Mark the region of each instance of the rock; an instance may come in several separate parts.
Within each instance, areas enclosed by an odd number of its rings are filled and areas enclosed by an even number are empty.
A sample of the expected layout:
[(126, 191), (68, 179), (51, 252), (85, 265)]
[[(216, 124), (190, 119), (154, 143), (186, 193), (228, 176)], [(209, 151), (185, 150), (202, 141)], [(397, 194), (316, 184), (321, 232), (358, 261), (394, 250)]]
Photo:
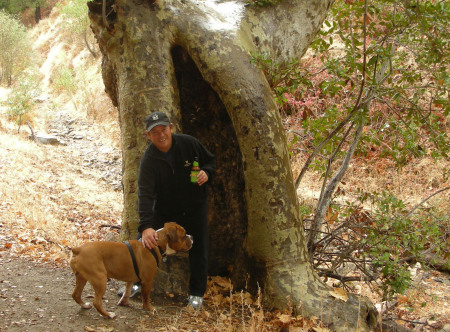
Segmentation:
[(386, 301), (379, 303), (375, 304), (375, 306), (378, 311), (380, 315), (382, 315), (389, 311), (392, 307), (396, 305), (397, 302), (395, 301)]
[(61, 144), (57, 138), (53, 136), (42, 134), (37, 134), (33, 137), (32, 135), (30, 138), (41, 144), (44, 144), (57, 145)]
[(158, 272), (155, 277), (153, 285), (152, 294), (160, 296), (169, 293), (180, 295), (184, 295), (188, 294), (189, 286), (189, 262), (187, 253), (177, 253), (179, 254), (167, 257), (167, 261), (161, 263)]
[(60, 144), (59, 140), (56, 137), (45, 134), (40, 134), (35, 132), (32, 127), (29, 121), (26, 122), (26, 123), (29, 128), (31, 132), (31, 136), (29, 136), (29, 138), (41, 144), (49, 144), (53, 145)]

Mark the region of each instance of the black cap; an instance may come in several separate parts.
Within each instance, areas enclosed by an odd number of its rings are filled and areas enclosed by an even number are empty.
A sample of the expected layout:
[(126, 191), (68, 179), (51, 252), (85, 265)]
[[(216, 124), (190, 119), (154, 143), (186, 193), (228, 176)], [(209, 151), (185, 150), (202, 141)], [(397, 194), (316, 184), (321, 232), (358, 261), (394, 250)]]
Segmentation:
[(150, 130), (156, 126), (160, 125), (164, 125), (166, 126), (170, 125), (170, 121), (168, 117), (165, 113), (161, 112), (154, 112), (146, 117), (145, 122), (146, 126), (146, 130), (149, 132)]

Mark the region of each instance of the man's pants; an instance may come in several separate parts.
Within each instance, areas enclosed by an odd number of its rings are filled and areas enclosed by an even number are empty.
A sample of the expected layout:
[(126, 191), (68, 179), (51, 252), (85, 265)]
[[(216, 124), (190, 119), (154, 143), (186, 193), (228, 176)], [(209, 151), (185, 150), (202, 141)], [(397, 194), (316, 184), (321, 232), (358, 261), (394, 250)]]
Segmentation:
[[(206, 290), (207, 282), (208, 261), (209, 247), (209, 238), (207, 218), (207, 202), (205, 201), (201, 206), (188, 213), (184, 213), (179, 216), (165, 219), (164, 217), (158, 218), (161, 222), (161, 224), (156, 226), (156, 229), (162, 228), (165, 222), (173, 221), (184, 227), (186, 231), (186, 233), (193, 236), (193, 245), (189, 252), (190, 278), (189, 287), (190, 295), (203, 297)], [(141, 239), (141, 235), (139, 232), (137, 239)]]
[(189, 287), (190, 295), (203, 297), (206, 290), (207, 282), (208, 261), (209, 247), (209, 237), (207, 219), (207, 201), (203, 205), (188, 214), (184, 214), (175, 220), (175, 221), (186, 229), (186, 233), (193, 236), (193, 245), (189, 253), (190, 277)]

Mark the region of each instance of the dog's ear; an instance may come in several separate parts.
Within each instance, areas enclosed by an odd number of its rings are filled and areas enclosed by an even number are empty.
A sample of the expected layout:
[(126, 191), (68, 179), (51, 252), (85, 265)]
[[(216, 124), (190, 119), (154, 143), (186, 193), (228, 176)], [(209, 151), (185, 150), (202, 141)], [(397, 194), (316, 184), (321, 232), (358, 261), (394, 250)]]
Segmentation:
[(176, 228), (170, 228), (167, 233), (167, 237), (168, 237), (170, 241), (174, 242), (178, 242), (178, 236)]

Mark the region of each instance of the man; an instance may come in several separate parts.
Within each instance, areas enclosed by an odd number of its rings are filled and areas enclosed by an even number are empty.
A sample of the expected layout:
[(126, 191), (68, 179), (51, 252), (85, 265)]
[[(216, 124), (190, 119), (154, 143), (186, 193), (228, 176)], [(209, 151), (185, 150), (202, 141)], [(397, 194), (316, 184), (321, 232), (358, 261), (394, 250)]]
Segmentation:
[[(207, 184), (215, 172), (215, 156), (210, 152), (194, 137), (187, 135), (173, 133), (173, 125), (165, 113), (155, 112), (146, 117), (146, 135), (151, 142), (141, 159), (138, 184), (139, 188), (139, 202), (138, 206), (140, 219), (138, 229), (142, 237), (142, 245), (150, 249), (157, 246), (157, 235), (156, 230), (162, 227), (165, 222), (174, 221), (184, 227), (188, 233), (192, 235), (194, 240), (193, 246), (189, 253), (190, 276), (189, 287), (190, 294), (188, 303), (196, 309), (202, 307), (203, 297), (206, 290), (208, 253), (209, 243), (207, 221)], [(200, 166), (200, 170), (195, 183), (191, 182), (190, 175), (194, 160), (197, 159)]]

